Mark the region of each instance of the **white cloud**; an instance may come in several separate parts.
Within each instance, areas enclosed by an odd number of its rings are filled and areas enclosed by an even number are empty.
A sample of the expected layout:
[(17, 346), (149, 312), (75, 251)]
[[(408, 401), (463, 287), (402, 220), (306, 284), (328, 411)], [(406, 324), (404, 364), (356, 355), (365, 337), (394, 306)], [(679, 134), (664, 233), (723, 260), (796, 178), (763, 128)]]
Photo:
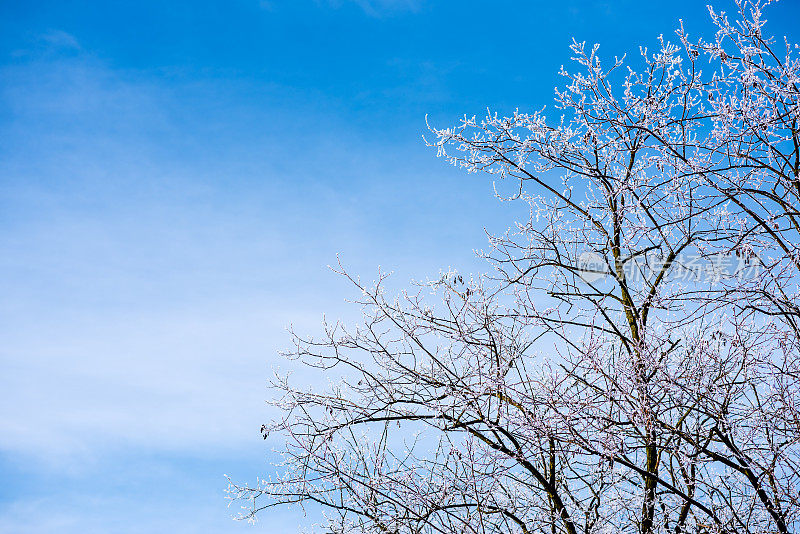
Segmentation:
[(51, 30), (40, 35), (41, 40), (54, 47), (58, 48), (80, 50), (81, 47), (76, 37), (71, 34), (61, 30)]
[[(193, 116), (160, 85), (83, 62), (60, 61), (15, 68), (2, 92), (18, 120), (0, 125), (2, 136), (14, 140), (0, 166), (0, 205), (4, 214), (0, 236), (0, 336), (5, 340), (0, 350), (0, 449), (66, 469), (87, 461), (106, 448), (127, 447), (181, 451), (226, 450), (260, 446), (258, 430), (265, 417), (266, 382), (277, 351), (289, 341), (284, 329), (289, 321), (315, 325), (332, 297), (322, 289), (334, 277), (323, 268), (335, 258), (335, 234), (350, 233), (349, 214), (336, 205), (317, 211), (313, 204), (338, 199), (327, 187), (304, 186), (270, 150), (271, 141), (255, 134), (249, 145), (206, 133), (223, 128), (210, 113)], [(251, 114), (237, 118), (226, 115), (224, 129), (238, 134), (253, 123)], [(261, 111), (276, 122), (280, 112)], [(206, 121), (202, 124), (179, 125), (178, 121)]]
[[(303, 101), (300, 113), (281, 98), (267, 96), (258, 109), (218, 92), (215, 86), (193, 81), (190, 92), (130, 73), (115, 72), (93, 61), (61, 60), (14, 67), (0, 75), (9, 81), (1, 91), (17, 120), (0, 125), (7, 155), (0, 160), (0, 213), (0, 294), (0, 363), (0, 449), (65, 468), (90, 459), (101, 450), (121, 445), (166, 450), (233, 450), (239, 447), (259, 447), (258, 429), (267, 414), (264, 404), (270, 365), (280, 363), (275, 353), (290, 341), (283, 328), (292, 320), (301, 331), (315, 330), (324, 311), (334, 318), (357, 312), (342, 302), (350, 287), (325, 269), (340, 251), (348, 265), (368, 277), (379, 263), (401, 258), (409, 276), (423, 277), (450, 263), (423, 247), (437, 239), (426, 218), (409, 217), (408, 205), (422, 209), (415, 187), (407, 185), (409, 171), (387, 156), (393, 151), (368, 144), (329, 114), (305, 116), (312, 107)], [(401, 183), (409, 204), (404, 206), (399, 190), (387, 196), (380, 183)], [(403, 237), (403, 224), (418, 224), (426, 229), (409, 241)], [(434, 267), (414, 270), (421, 260)], [(469, 246), (459, 252), (471, 257)], [(428, 171), (421, 180), (434, 180)]]
[(357, 4), (367, 15), (375, 17), (381, 17), (400, 12), (405, 12), (409, 11), (414, 12), (418, 11), (421, 6), (421, 0), (328, 0), (329, 5), (340, 6), (348, 2)]

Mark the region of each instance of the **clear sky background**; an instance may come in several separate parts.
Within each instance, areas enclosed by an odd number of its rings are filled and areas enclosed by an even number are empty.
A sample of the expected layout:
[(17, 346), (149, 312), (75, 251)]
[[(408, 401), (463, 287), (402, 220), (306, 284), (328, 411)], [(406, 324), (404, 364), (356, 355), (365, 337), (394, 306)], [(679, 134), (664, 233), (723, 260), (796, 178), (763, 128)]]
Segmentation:
[[(394, 271), (398, 286), (452, 267), (468, 272), (481, 268), (472, 251), (485, 245), (484, 228), (499, 231), (511, 225), (520, 208), (495, 201), (488, 178), (464, 174), (444, 164), (423, 142), (425, 113), (439, 126), (490, 108), (501, 113), (550, 107), (560, 65), (568, 63), (570, 38), (599, 43), (608, 58), (655, 44), (659, 33), (669, 37), (682, 17), (690, 33), (709, 32), (704, 2), (586, 1), (274, 0), (90, 2), (2, 1), (0, 8), (0, 532), (295, 532), (302, 517), (291, 511), (268, 512), (255, 526), (233, 522), (225, 498), (225, 473), (244, 483), (271, 472), (272, 443), (261, 441), (258, 427), (268, 418), (266, 381), (289, 339), (284, 330), (290, 322), (300, 331), (314, 331), (322, 317), (353, 317), (343, 298), (354, 295), (347, 285), (327, 270), (338, 254), (353, 271), (371, 279), (379, 266)], [(800, 1), (786, 0), (767, 14), (772, 34), (794, 33), (800, 18)]]

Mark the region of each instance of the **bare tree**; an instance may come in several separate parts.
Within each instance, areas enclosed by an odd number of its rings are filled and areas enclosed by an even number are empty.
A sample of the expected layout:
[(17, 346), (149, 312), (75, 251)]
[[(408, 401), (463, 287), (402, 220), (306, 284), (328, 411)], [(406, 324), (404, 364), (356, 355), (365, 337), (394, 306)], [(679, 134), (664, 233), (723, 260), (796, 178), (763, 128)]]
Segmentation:
[(287, 356), (329, 372), (337, 370), (342, 379), (325, 391), (303, 389), (278, 376), (274, 382), (283, 417), (261, 429), (287, 438), (281, 475), (252, 487), (230, 484), (231, 498), (245, 500), (245, 518), (275, 505), (315, 503), (328, 511), (327, 532), (445, 533), (792, 532), (800, 528), (800, 375), (797, 284), (800, 238), (799, 64), (794, 44), (778, 45), (762, 34), (764, 1), (739, 2), (737, 23), (710, 9), (718, 31), (713, 39), (691, 41), (681, 24), (674, 44), (660, 38), (657, 51), (642, 50), (635, 70), (621, 58), (602, 66), (596, 47), (572, 43), (575, 71), (561, 69), (567, 83), (555, 94), (556, 120), (541, 112), (466, 118), (453, 128), (430, 128), (438, 155), (470, 172), (490, 173), (519, 184), (515, 198), (530, 205), (530, 217), (491, 241), (489, 274), (469, 278), (452, 271), (393, 298), (385, 296), (385, 274), (370, 286), (340, 269), (359, 291), (364, 323), (354, 328), (326, 323), (321, 339), (298, 336)]

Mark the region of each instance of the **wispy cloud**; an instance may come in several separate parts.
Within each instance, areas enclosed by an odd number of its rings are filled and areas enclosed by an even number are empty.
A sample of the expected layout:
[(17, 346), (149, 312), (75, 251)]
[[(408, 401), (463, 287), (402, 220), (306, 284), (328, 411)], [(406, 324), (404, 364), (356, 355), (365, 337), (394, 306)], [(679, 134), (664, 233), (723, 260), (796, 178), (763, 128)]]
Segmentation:
[[(327, 187), (302, 193), (288, 181), (293, 177), (269, 151), (269, 140), (255, 131), (250, 146), (209, 134), (221, 129), (238, 132), (252, 126), (246, 116), (196, 115), (156, 81), (118, 73), (91, 62), (69, 60), (15, 66), (3, 93), (17, 121), (1, 125), (2, 136), (12, 139), (1, 164), (0, 274), (3, 360), (0, 448), (57, 463), (72, 455), (92, 457), (102, 446), (125, 446), (190, 450), (234, 448), (253, 439), (266, 414), (262, 408), (270, 361), (285, 339), (283, 329), (292, 317), (302, 320), (305, 310), (290, 305), (294, 283), (275, 284), (288, 271), (310, 274), (332, 260), (335, 251), (319, 245), (317, 236), (300, 231), (300, 221), (334, 232), (349, 224), (347, 212), (328, 210), (325, 223), (302, 202), (330, 194)], [(305, 240), (325, 257), (313, 257), (296, 240)], [(280, 113), (261, 110), (275, 122), (282, 121)], [(292, 264), (310, 258), (308, 269)]]
[[(421, 257), (436, 269), (450, 262), (428, 254), (408, 255), (438, 240), (424, 218), (416, 222), (408, 214), (437, 199), (422, 200), (409, 180), (408, 159), (398, 167), (396, 148), (378, 146), (356, 133), (337, 114), (315, 115), (308, 102), (290, 102), (276, 89), (255, 107), (201, 80), (182, 88), (133, 72), (116, 72), (93, 60), (79, 58), (5, 67), (2, 95), (16, 120), (0, 125), (0, 133), (7, 142), (0, 163), (0, 288), (4, 296), (0, 305), (0, 358), (8, 371), (0, 375), (0, 449), (58, 463), (70, 456), (92, 456), (99, 447), (126, 446), (194, 450), (235, 448), (251, 442), (267, 414), (261, 402), (266, 396), (265, 384), (277, 350), (289, 341), (283, 329), (290, 321), (316, 329), (322, 310), (338, 316), (351, 312), (340, 303), (349, 288), (324, 268), (341, 251), (351, 266), (372, 273), (376, 264), (401, 257), (410, 270)], [(427, 228), (404, 238), (404, 224)], [(420, 174), (427, 190), (435, 191), (429, 171)], [(388, 196), (383, 189), (390, 183), (406, 184)], [(420, 270), (409, 274), (422, 277), (432, 271)]]
[(423, 0), (327, 0), (329, 4), (337, 7), (349, 3), (353, 3), (357, 5), (368, 15), (374, 17), (382, 17), (403, 12), (415, 12), (420, 9)]
[(71, 34), (61, 30), (51, 30), (40, 35), (40, 39), (51, 46), (66, 49), (81, 50), (81, 47), (76, 37)]

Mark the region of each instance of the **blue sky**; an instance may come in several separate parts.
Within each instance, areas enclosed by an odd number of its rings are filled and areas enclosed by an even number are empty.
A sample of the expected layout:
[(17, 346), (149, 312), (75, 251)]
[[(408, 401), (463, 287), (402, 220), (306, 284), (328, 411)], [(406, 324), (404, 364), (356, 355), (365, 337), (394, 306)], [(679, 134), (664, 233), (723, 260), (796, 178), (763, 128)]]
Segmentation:
[[(670, 35), (681, 16), (692, 34), (708, 30), (703, 2), (577, 1), (552, 2), (384, 0), (235, 0), (219, 2), (0, 2), (0, 437), (0, 532), (294, 532), (302, 518), (294, 511), (276, 511), (254, 526), (231, 521), (224, 497), (225, 473), (243, 482), (270, 473), (271, 445), (259, 439), (259, 425), (268, 418), (266, 381), (288, 339), (285, 326), (313, 332), (323, 317), (354, 317), (344, 300), (350, 288), (326, 269), (340, 255), (346, 265), (370, 279), (379, 267), (395, 270), (398, 285), (452, 266), (467, 272), (482, 268), (471, 252), (485, 244), (484, 229), (499, 231), (509, 226), (521, 207), (497, 203), (486, 177), (467, 176), (443, 164), (423, 142), (425, 113), (439, 126), (490, 108), (504, 113), (550, 106), (559, 66), (568, 63), (570, 38), (599, 43), (607, 57), (654, 45), (657, 34)], [(773, 33), (786, 34), (800, 18), (798, 3), (784, 2), (771, 14)]]

